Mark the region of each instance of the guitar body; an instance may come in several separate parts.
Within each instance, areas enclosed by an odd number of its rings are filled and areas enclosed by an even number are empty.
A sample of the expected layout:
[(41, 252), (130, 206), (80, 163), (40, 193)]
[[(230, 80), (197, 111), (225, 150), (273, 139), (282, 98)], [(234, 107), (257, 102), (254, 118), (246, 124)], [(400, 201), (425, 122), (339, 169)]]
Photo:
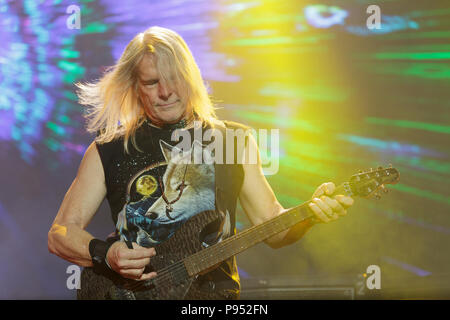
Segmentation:
[[(147, 281), (137, 281), (125, 279), (112, 270), (106, 270), (100, 274), (96, 274), (92, 268), (84, 268), (81, 275), (81, 288), (77, 293), (77, 299), (119, 299), (132, 300), (136, 299), (157, 300), (200, 299), (222, 299), (226, 297), (218, 292), (209, 292), (201, 289), (194, 277), (189, 276), (181, 260), (203, 249), (201, 235), (204, 235), (209, 226), (217, 224), (222, 218), (221, 214), (215, 211), (204, 211), (191, 218), (169, 239), (155, 247), (156, 255), (151, 260), (146, 269), (157, 272), (157, 277)], [(139, 283), (140, 288), (132, 288)], [(143, 286), (144, 282), (148, 285)]]

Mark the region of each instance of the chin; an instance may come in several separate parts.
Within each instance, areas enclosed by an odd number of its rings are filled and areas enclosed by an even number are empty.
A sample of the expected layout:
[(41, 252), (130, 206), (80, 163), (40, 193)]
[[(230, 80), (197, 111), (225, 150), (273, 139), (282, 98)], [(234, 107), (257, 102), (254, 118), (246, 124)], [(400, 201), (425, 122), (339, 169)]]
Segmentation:
[(185, 112), (185, 106), (179, 102), (172, 106), (164, 107), (159, 106), (153, 107), (151, 107), (153, 116), (163, 123), (173, 123), (178, 122)]
[(178, 110), (170, 111), (169, 110), (166, 112), (161, 112), (157, 115), (160, 120), (161, 121), (167, 123), (171, 123), (179, 121), (182, 116), (185, 113)]

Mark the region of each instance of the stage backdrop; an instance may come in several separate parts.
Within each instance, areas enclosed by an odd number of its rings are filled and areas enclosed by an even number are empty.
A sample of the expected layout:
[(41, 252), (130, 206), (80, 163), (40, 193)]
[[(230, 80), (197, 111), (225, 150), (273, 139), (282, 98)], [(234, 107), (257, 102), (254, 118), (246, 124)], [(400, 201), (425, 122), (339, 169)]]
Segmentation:
[[(381, 271), (381, 291), (401, 287), (408, 293), (421, 286), (440, 297), (450, 297), (450, 254), (449, 142), (450, 72), (450, 5), (441, 1), (393, 0), (389, 1), (207, 0), (184, 1), (176, 0), (153, 1), (77, 0), (17, 1), (1, 0), (0, 5), (0, 147), (1, 175), (0, 196), (0, 299), (74, 299), (75, 292), (67, 281), (72, 264), (50, 254), (47, 248), (47, 234), (61, 202), (74, 177), (85, 150), (94, 137), (86, 133), (82, 107), (77, 102), (74, 83), (98, 79), (107, 66), (113, 65), (133, 36), (153, 25), (168, 27), (178, 32), (189, 45), (216, 102), (219, 117), (244, 123), (256, 129), (279, 129), (280, 159), (278, 173), (266, 175), (281, 204), (287, 208), (308, 200), (317, 186), (328, 181), (340, 183), (359, 170), (391, 164), (401, 172), (401, 179), (381, 200), (357, 199), (347, 216), (334, 223), (315, 226), (301, 241), (285, 248), (273, 250), (262, 244), (239, 255), (238, 264), (244, 291), (246, 284), (289, 279), (294, 287), (314, 278), (316, 286), (356, 280), (363, 282), (368, 265), (378, 265)], [(106, 201), (87, 230), (102, 239), (114, 229)], [(240, 208), (237, 227), (239, 232), (251, 225)], [(380, 28), (375, 28), (378, 9), (381, 15)]]

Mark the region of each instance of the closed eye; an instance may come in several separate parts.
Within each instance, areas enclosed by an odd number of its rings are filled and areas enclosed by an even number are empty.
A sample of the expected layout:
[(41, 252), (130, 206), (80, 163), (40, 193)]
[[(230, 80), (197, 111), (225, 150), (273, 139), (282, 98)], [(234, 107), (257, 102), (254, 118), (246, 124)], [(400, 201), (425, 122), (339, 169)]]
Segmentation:
[(155, 85), (160, 81), (156, 79), (154, 80), (150, 80), (141, 82), (146, 86), (153, 86)]

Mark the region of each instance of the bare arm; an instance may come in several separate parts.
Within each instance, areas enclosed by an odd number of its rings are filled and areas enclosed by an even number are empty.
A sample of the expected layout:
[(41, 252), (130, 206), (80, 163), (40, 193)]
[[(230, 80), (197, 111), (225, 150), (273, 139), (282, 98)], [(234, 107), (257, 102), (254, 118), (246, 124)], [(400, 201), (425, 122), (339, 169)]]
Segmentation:
[[(278, 201), (266, 179), (263, 173), (259, 153), (256, 142), (250, 134), (248, 147), (250, 152), (256, 152), (257, 156), (257, 164), (249, 164), (249, 161), (244, 161), (243, 167), (244, 171), (244, 179), (242, 188), (239, 195), (240, 202), (245, 212), (250, 220), (254, 225), (258, 225), (279, 215), (286, 211)], [(316, 189), (313, 195), (313, 203), (310, 204), (310, 208), (315, 215), (319, 222), (329, 222), (337, 219), (346, 214), (346, 209), (352, 205), (353, 199), (347, 196), (339, 195), (331, 197), (335, 189), (334, 183), (324, 183)], [(311, 219), (307, 219), (280, 233), (264, 241), (272, 248), (279, 248), (291, 244), (298, 240), (309, 230), (313, 223)]]
[[(48, 235), (48, 247), (50, 252), (64, 259), (85, 267), (93, 266), (89, 250), (89, 243), (94, 237), (89, 233), (85, 229), (95, 214), (106, 195), (106, 187), (103, 166), (94, 141), (88, 148), (82, 160), (76, 177), (66, 194)], [(143, 248), (133, 241), (133, 249), (128, 249), (125, 243), (117, 241), (108, 250), (106, 259), (114, 271), (126, 278), (141, 280), (151, 279), (156, 276), (156, 272), (143, 273), (146, 265), (150, 262), (150, 258), (156, 254), (154, 248)]]
[(87, 149), (79, 167), (77, 175), (67, 192), (64, 198), (60, 208), (48, 234), (48, 247), (50, 252), (64, 259), (82, 266), (92, 266), (92, 263), (88, 248), (90, 240), (94, 238), (91, 234), (84, 230), (94, 216), (106, 194), (106, 188), (104, 174), (102, 164), (94, 141)]
[[(257, 164), (248, 164), (248, 161), (244, 161), (243, 167), (244, 171), (244, 181), (239, 196), (240, 203), (246, 214), (253, 225), (258, 225), (279, 215), (285, 210), (278, 201), (272, 189), (266, 179), (263, 172), (259, 153), (256, 142), (250, 134), (248, 147), (250, 152), (256, 152), (257, 156)], [(308, 223), (300, 223), (288, 230), (282, 232), (264, 241), (272, 248), (278, 248), (291, 243), (299, 239), (309, 228)], [(291, 237), (295, 234), (295, 237)]]

